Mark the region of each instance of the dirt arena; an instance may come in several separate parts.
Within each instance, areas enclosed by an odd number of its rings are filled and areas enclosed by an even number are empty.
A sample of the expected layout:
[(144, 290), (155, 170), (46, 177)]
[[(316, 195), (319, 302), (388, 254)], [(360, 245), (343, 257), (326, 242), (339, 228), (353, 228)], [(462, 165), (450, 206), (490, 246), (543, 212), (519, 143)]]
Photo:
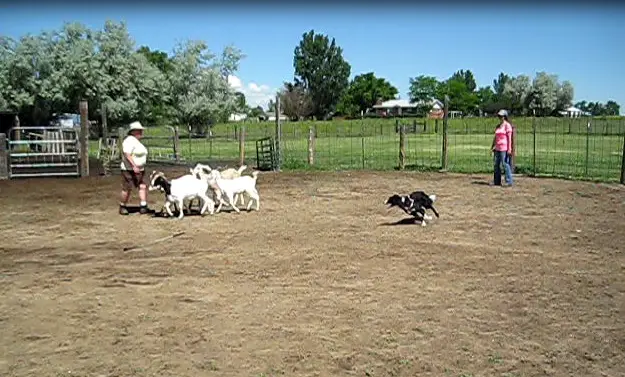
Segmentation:
[[(348, 173), (260, 173), (258, 185), (261, 196), (261, 212), (223, 213), (206, 217), (189, 216), (179, 220), (137, 215), (117, 215), (119, 176), (106, 178), (18, 180), (0, 182), (2, 244), (0, 258), (0, 375), (48, 377), (147, 376), (266, 376), (625, 376), (625, 186), (518, 177), (515, 188), (488, 187), (488, 176), (399, 173), (352, 172)], [(405, 217), (399, 209), (387, 210), (383, 202), (392, 192), (406, 193), (418, 188), (437, 194), (440, 217), (424, 228), (413, 225), (387, 225)], [(137, 245), (184, 230), (180, 237), (142, 249), (123, 251), (124, 247)], [(160, 209), (162, 195), (152, 194), (149, 206)]]

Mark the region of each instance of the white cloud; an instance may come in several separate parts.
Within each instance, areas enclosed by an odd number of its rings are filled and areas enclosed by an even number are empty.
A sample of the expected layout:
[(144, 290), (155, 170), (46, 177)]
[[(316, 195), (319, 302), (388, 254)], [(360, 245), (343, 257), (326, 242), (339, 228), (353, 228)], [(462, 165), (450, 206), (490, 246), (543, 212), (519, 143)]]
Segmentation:
[(254, 82), (249, 82), (246, 86), (239, 77), (232, 75), (228, 75), (228, 84), (235, 90), (243, 93), (245, 96), (247, 104), (251, 107), (261, 106), (261, 107), (266, 110), (269, 100), (274, 99), (276, 94), (277, 89), (273, 89), (269, 86), (264, 84), (258, 84)]

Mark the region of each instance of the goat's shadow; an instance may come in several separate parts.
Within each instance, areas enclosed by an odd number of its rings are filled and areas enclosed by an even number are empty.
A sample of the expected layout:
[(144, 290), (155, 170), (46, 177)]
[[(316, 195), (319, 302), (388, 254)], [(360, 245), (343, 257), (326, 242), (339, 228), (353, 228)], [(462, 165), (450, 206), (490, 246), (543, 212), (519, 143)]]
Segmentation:
[[(172, 212), (173, 216), (169, 216), (164, 208), (160, 211), (152, 210), (153, 218), (158, 218), (169, 219), (178, 217), (179, 211), (172, 208)], [(201, 208), (194, 208), (190, 209), (184, 208), (184, 215), (185, 217), (189, 216), (194, 217), (202, 217), (200, 212)], [(235, 212), (233, 208), (222, 208), (219, 213), (228, 213)], [(241, 209), (240, 212), (250, 212), (245, 209)], [(208, 211), (203, 215), (205, 216), (210, 215)]]

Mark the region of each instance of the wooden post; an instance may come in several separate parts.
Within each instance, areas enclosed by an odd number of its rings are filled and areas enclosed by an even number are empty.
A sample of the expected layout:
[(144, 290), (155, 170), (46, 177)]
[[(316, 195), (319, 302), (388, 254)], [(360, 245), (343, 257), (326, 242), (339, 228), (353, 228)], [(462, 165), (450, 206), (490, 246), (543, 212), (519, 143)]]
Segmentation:
[(275, 150), (276, 156), (276, 170), (280, 172), (281, 166), (282, 157), (281, 144), (281, 133), (280, 110), (280, 97), (277, 93), (276, 98), (275, 106), (276, 128), (276, 146)]
[(399, 169), (404, 171), (405, 167), (405, 160), (406, 156), (405, 147), (405, 139), (406, 129), (405, 125), (401, 125), (399, 130), (400, 134), (399, 144)]
[(517, 133), (516, 126), (512, 125), (511, 148), (512, 156), (511, 154), (510, 161), (511, 173), (514, 174), (516, 169), (515, 160), (516, 162), (516, 137)]
[(240, 164), (239, 165), (241, 166), (245, 164), (245, 133), (246, 129), (245, 125), (241, 125), (239, 132), (239, 151), (240, 157), (239, 155), (240, 160)]
[(623, 140), (622, 158), (621, 173), (620, 178), (620, 182), (621, 184), (625, 184), (625, 135), (624, 133)]
[(9, 161), (9, 152), (7, 149), (7, 135), (3, 133), (0, 133), (0, 180), (9, 179), (9, 172), (8, 167)]
[(315, 143), (315, 134), (314, 125), (310, 125), (309, 127), (308, 146), (308, 163), (310, 166), (314, 165)]
[(445, 94), (444, 103), (443, 126), (442, 152), (442, 159), (441, 163), (443, 172), (447, 170), (448, 162), (448, 158), (447, 154), (448, 150), (448, 123), (449, 101), (449, 96)]
[(173, 139), (174, 137), (174, 158), (176, 159), (176, 163), (180, 162), (180, 131), (177, 125), (176, 127), (172, 127), (174, 134)]
[(118, 153), (118, 157), (123, 160), (123, 146), (122, 146), (124, 139), (126, 135), (126, 131), (124, 127), (118, 127), (117, 132), (118, 141), (117, 139)]
[(89, 177), (89, 130), (88, 107), (88, 102), (83, 100), (79, 104), (81, 125), (81, 129), (79, 138), (80, 146), (80, 177)]
[(102, 103), (101, 110), (101, 124), (102, 138), (106, 141), (109, 137), (107, 118), (106, 106)]

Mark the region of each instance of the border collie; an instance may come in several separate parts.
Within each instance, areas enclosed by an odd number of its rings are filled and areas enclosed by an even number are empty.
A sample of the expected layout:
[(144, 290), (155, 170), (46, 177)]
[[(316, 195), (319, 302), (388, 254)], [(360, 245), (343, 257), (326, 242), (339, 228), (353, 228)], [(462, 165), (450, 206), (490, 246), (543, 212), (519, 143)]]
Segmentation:
[(421, 225), (426, 227), (426, 220), (432, 220), (432, 217), (425, 213), (427, 209), (431, 209), (438, 219), (439, 215), (433, 205), (436, 200), (436, 195), (428, 195), (422, 191), (415, 191), (408, 195), (402, 196), (395, 194), (389, 197), (384, 204), (389, 205), (389, 208), (396, 206), (403, 210), (406, 213), (412, 216), (417, 220), (421, 220)]

